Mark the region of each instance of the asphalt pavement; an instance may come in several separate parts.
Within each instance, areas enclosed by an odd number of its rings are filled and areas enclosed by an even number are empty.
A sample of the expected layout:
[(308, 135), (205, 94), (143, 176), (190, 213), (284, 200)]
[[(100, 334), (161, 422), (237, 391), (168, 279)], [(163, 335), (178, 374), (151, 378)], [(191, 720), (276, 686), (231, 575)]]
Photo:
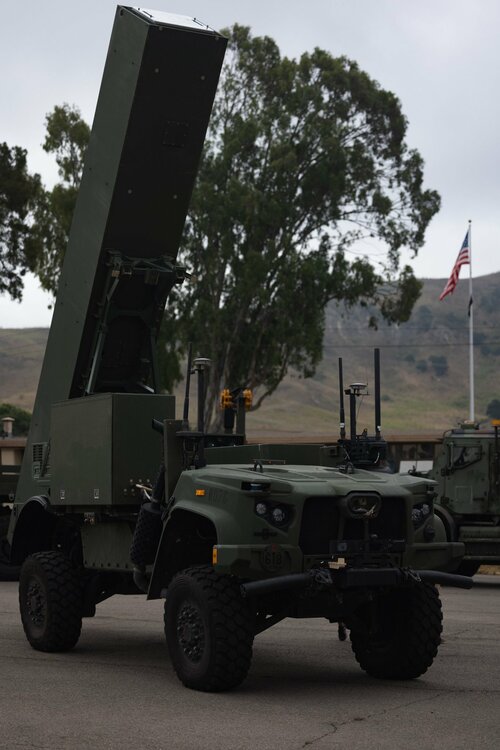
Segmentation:
[(44, 654), (31, 649), (25, 639), (18, 614), (17, 583), (0, 583), (0, 748), (8, 750), (144, 750), (164, 748), (170, 750), (327, 750), (372, 750), (398, 748), (406, 750), (496, 750), (500, 744), (500, 576), (479, 575), (473, 590), (441, 589), (444, 611), (444, 639), (434, 665), (420, 679), (406, 682), (382, 681), (367, 677), (356, 664), (349, 642), (338, 642), (336, 627), (323, 620), (287, 620), (255, 638), (252, 668), (243, 686), (229, 693), (207, 694), (184, 689), (172, 670), (162, 631), (162, 602), (118, 595), (98, 606), (96, 618), (84, 620), (83, 634), (75, 650), (66, 654)]

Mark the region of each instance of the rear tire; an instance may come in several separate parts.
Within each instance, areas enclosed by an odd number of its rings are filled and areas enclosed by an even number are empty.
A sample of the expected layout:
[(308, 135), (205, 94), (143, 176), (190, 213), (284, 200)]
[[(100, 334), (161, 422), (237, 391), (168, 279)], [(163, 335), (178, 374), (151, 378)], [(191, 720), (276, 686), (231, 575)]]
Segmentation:
[(209, 565), (186, 569), (175, 576), (168, 588), (165, 606), (165, 634), (173, 666), (179, 678), (186, 687), (211, 692), (227, 690), (236, 687), (245, 679), (251, 663), (254, 628), (254, 618), (249, 604), (242, 598), (237, 579), (230, 576), (217, 574)]
[(34, 649), (47, 652), (60, 652), (69, 650), (75, 646), (80, 636), (82, 620), (82, 608), (83, 598), (81, 580), (70, 562), (62, 553), (55, 551), (37, 553), (27, 558), (20, 569), (19, 598), (21, 617), (26, 636), (30, 644)]
[[(441, 640), (442, 624), (441, 603), (435, 585), (424, 582), (414, 584), (411, 588), (381, 594), (376, 601), (376, 631), (360, 631), (352, 630), (350, 635), (353, 652), (362, 669), (375, 678), (404, 680), (418, 678), (430, 667), (436, 655)], [(368, 626), (370, 621), (367, 605), (364, 612), (359, 613)]]

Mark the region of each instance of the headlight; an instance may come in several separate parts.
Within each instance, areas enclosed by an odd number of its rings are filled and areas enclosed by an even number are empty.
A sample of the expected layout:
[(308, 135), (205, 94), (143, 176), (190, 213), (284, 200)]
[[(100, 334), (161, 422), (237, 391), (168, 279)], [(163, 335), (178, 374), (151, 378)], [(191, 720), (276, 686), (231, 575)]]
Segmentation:
[(260, 500), (255, 503), (254, 510), (256, 515), (263, 519), (264, 519), (274, 526), (285, 527), (290, 523), (292, 515), (291, 509), (284, 505), (279, 505), (261, 500)]
[(284, 508), (280, 506), (276, 506), (272, 511), (271, 515), (273, 522), (277, 525), (282, 525), (286, 523), (288, 515)]

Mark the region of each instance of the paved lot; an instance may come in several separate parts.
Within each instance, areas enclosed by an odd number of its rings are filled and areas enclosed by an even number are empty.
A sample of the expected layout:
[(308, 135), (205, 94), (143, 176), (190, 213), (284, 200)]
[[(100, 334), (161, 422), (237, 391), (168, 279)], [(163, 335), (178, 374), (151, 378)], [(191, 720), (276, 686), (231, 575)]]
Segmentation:
[(407, 750), (492, 750), (500, 745), (500, 576), (476, 576), (477, 586), (471, 591), (442, 589), (445, 617), (444, 643), (432, 668), (419, 680), (403, 683), (378, 681), (367, 677), (357, 666), (348, 644), (336, 640), (336, 628), (323, 621), (286, 621), (256, 638), (251, 675), (240, 689), (229, 694), (203, 694), (184, 689), (171, 668), (162, 633), (162, 603), (146, 602), (140, 597), (116, 597), (100, 605), (95, 619), (85, 620), (82, 638), (73, 653), (48, 655), (33, 651), (24, 639), (17, 611), (17, 583), (0, 583), (0, 748), (118, 750), (160, 748), (191, 750), (282, 750), (370, 749), (403, 748)]

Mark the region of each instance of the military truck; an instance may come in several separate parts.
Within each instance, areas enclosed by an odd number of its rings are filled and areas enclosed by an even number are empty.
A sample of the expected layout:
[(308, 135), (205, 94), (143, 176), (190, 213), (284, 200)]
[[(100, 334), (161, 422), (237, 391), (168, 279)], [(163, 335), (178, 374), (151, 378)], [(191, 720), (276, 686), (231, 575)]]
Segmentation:
[(189, 424), (189, 382), (181, 420), (176, 418), (174, 396), (161, 394), (155, 342), (169, 292), (187, 275), (176, 258), (227, 40), (196, 20), (118, 6), (51, 327), (9, 531), (13, 563), (22, 564), (19, 591), (21, 620), (31, 647), (49, 652), (70, 650), (79, 640), (83, 618), (94, 616), (98, 604), (114, 594), (145, 594), (148, 599), (165, 598), (165, 635), (172, 663), (181, 681), (190, 688), (214, 692), (238, 686), (249, 671), (254, 636), (286, 617), (321, 617), (338, 624), (341, 639), (349, 629), (354, 654), (364, 671), (379, 678), (412, 679), (425, 672), (436, 656), (441, 634), (441, 604), (435, 583), (469, 587), (470, 579), (450, 574), (463, 554), (463, 544), (447, 542), (443, 523), (433, 514), (434, 481), (385, 473), (378, 410), (375, 436), (356, 435), (356, 400), (363, 390), (359, 383), (347, 388), (351, 414), (350, 437), (342, 417), (341, 440), (330, 445), (246, 445), (244, 432), (249, 393), (233, 384), (223, 394), (224, 427), (219, 435), (206, 431), (203, 414), (208, 358), (189, 358), (188, 375), (196, 374), (198, 406), (195, 429)]
[(0, 581), (17, 579), (19, 572), (19, 566), (13, 566), (9, 564), (10, 553), (7, 538), (7, 532), (9, 525), (9, 520), (20, 470), (21, 459), (24, 447), (24, 438), (14, 437), (12, 433), (12, 426), (14, 419), (9, 417), (5, 417), (0, 420)]
[(460, 427), (446, 432), (443, 437), (442, 447), (435, 460), (431, 471), (425, 475), (437, 481), (435, 507), (436, 513), (443, 522), (449, 540), (462, 542), (465, 546), (465, 555), (458, 568), (458, 572), (467, 575), (474, 575), (482, 564), (500, 565), (500, 449), (498, 431), (500, 422), (494, 421), (491, 429), (479, 429), (478, 425), (465, 422)]

